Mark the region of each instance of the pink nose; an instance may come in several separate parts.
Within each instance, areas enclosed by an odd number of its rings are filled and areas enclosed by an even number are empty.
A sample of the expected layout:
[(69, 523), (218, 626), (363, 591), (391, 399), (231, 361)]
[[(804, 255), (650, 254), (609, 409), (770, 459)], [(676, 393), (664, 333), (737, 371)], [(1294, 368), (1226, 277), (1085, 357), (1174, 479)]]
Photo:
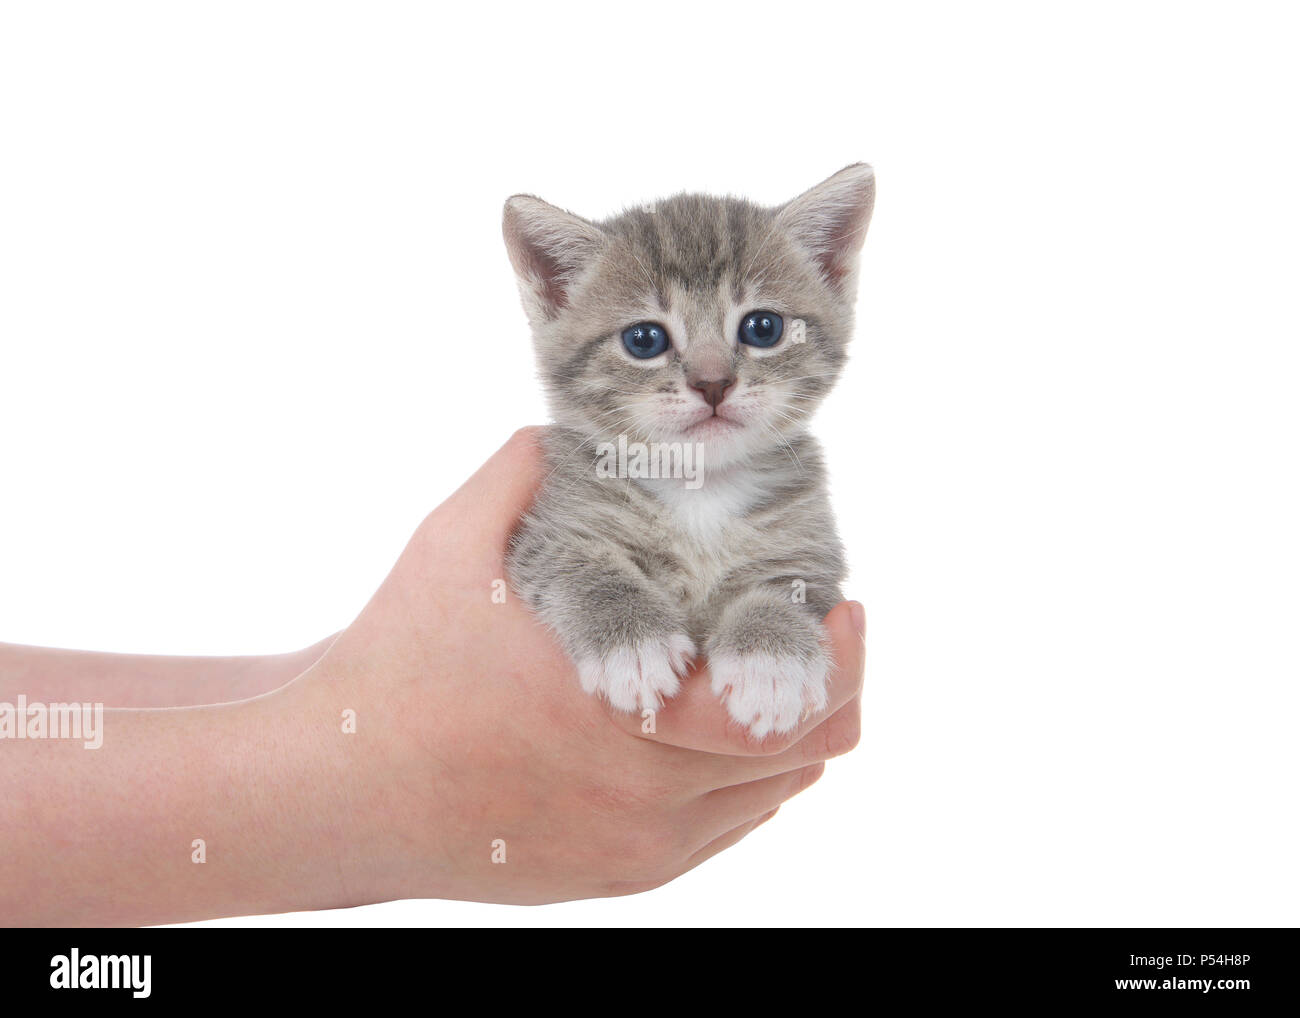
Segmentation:
[(734, 383), (734, 379), (722, 379), (724, 380), (701, 381), (691, 382), (692, 387), (699, 391), (706, 402), (715, 409), (724, 400), (726, 390)]

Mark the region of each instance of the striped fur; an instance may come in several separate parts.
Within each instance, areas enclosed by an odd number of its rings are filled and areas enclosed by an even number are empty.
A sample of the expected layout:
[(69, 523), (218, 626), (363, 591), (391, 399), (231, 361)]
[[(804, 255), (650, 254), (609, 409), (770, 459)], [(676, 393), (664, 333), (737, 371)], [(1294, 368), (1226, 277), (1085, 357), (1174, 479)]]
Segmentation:
[[(692, 654), (708, 655), (715, 687), (735, 719), (757, 736), (794, 727), (806, 711), (823, 708), (828, 662), (819, 619), (841, 599), (844, 561), (829, 504), (821, 453), (806, 429), (808, 418), (842, 371), (853, 323), (857, 257), (874, 200), (874, 175), (862, 164), (851, 166), (782, 207), (765, 208), (740, 199), (682, 194), (595, 224), (524, 195), (506, 205), (504, 231), (534, 338), (540, 373), (556, 423), (545, 439), (549, 478), (513, 538), (507, 562), (513, 587), (573, 656), (585, 687), (624, 710), (652, 709), (675, 692)], [(603, 446), (621, 437), (627, 442), (691, 444), (702, 455), (703, 471), (695, 487), (683, 480), (601, 476), (597, 468)], [(672, 337), (672, 349), (651, 361), (637, 361), (622, 348), (621, 330), (641, 320), (662, 323)], [(787, 333), (777, 346), (762, 351), (736, 342), (740, 318), (758, 308), (783, 316)], [(735, 379), (714, 413), (691, 382)], [(801, 343), (794, 339), (796, 318), (805, 324)]]

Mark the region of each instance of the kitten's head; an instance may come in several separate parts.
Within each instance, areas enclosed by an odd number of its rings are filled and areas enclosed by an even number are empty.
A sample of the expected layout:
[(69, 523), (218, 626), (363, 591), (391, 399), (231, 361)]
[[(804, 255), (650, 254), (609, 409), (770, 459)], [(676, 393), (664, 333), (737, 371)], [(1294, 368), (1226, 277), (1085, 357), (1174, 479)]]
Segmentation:
[(857, 258), (873, 208), (874, 176), (870, 166), (856, 163), (784, 205), (769, 209), (735, 198), (681, 195), (598, 222), (587, 221), (528, 195), (511, 197), (504, 208), (504, 234), (533, 333), (540, 366), (556, 421), (600, 442), (625, 434), (629, 441), (703, 443), (707, 462), (716, 467), (782, 444), (791, 430), (798, 429), (829, 390), (842, 367), (851, 330), (857, 282)]

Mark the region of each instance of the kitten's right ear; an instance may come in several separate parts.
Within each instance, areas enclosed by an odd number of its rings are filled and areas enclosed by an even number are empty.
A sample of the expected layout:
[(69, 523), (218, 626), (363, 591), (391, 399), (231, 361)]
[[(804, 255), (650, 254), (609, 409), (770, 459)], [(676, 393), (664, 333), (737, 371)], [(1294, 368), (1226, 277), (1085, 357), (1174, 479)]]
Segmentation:
[(526, 311), (530, 319), (544, 321), (552, 319), (568, 304), (573, 285), (605, 243), (605, 234), (593, 224), (530, 195), (515, 195), (506, 201), (503, 216), (503, 233), (510, 259), (517, 275)]
[(780, 208), (777, 218), (801, 246), (812, 255), (827, 282), (839, 292), (851, 298), (856, 289), (857, 258), (873, 211), (875, 192), (875, 180), (873, 168), (863, 162), (846, 167)]

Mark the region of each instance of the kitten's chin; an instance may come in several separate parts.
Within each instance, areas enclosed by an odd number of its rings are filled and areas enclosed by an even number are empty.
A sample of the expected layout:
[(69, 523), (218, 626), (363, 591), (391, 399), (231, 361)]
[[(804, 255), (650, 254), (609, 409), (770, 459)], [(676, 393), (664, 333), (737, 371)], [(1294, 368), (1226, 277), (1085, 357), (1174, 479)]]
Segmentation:
[(725, 468), (751, 459), (772, 444), (771, 434), (753, 424), (741, 424), (715, 417), (707, 419), (689, 427), (681, 433), (680, 442), (696, 445), (700, 450), (702, 461), (711, 469)]
[(639, 453), (646, 452), (651, 458), (667, 456), (670, 461), (687, 445), (695, 450), (685, 462), (699, 464), (701, 469), (715, 470), (743, 463), (773, 447), (773, 430), (751, 422), (741, 423), (731, 419), (713, 416), (679, 427), (669, 427), (659, 424), (644, 429), (634, 426), (623, 432), (610, 433), (589, 427), (579, 428), (570, 426), (577, 444), (594, 451), (597, 457), (604, 456), (629, 457), (629, 464)]

